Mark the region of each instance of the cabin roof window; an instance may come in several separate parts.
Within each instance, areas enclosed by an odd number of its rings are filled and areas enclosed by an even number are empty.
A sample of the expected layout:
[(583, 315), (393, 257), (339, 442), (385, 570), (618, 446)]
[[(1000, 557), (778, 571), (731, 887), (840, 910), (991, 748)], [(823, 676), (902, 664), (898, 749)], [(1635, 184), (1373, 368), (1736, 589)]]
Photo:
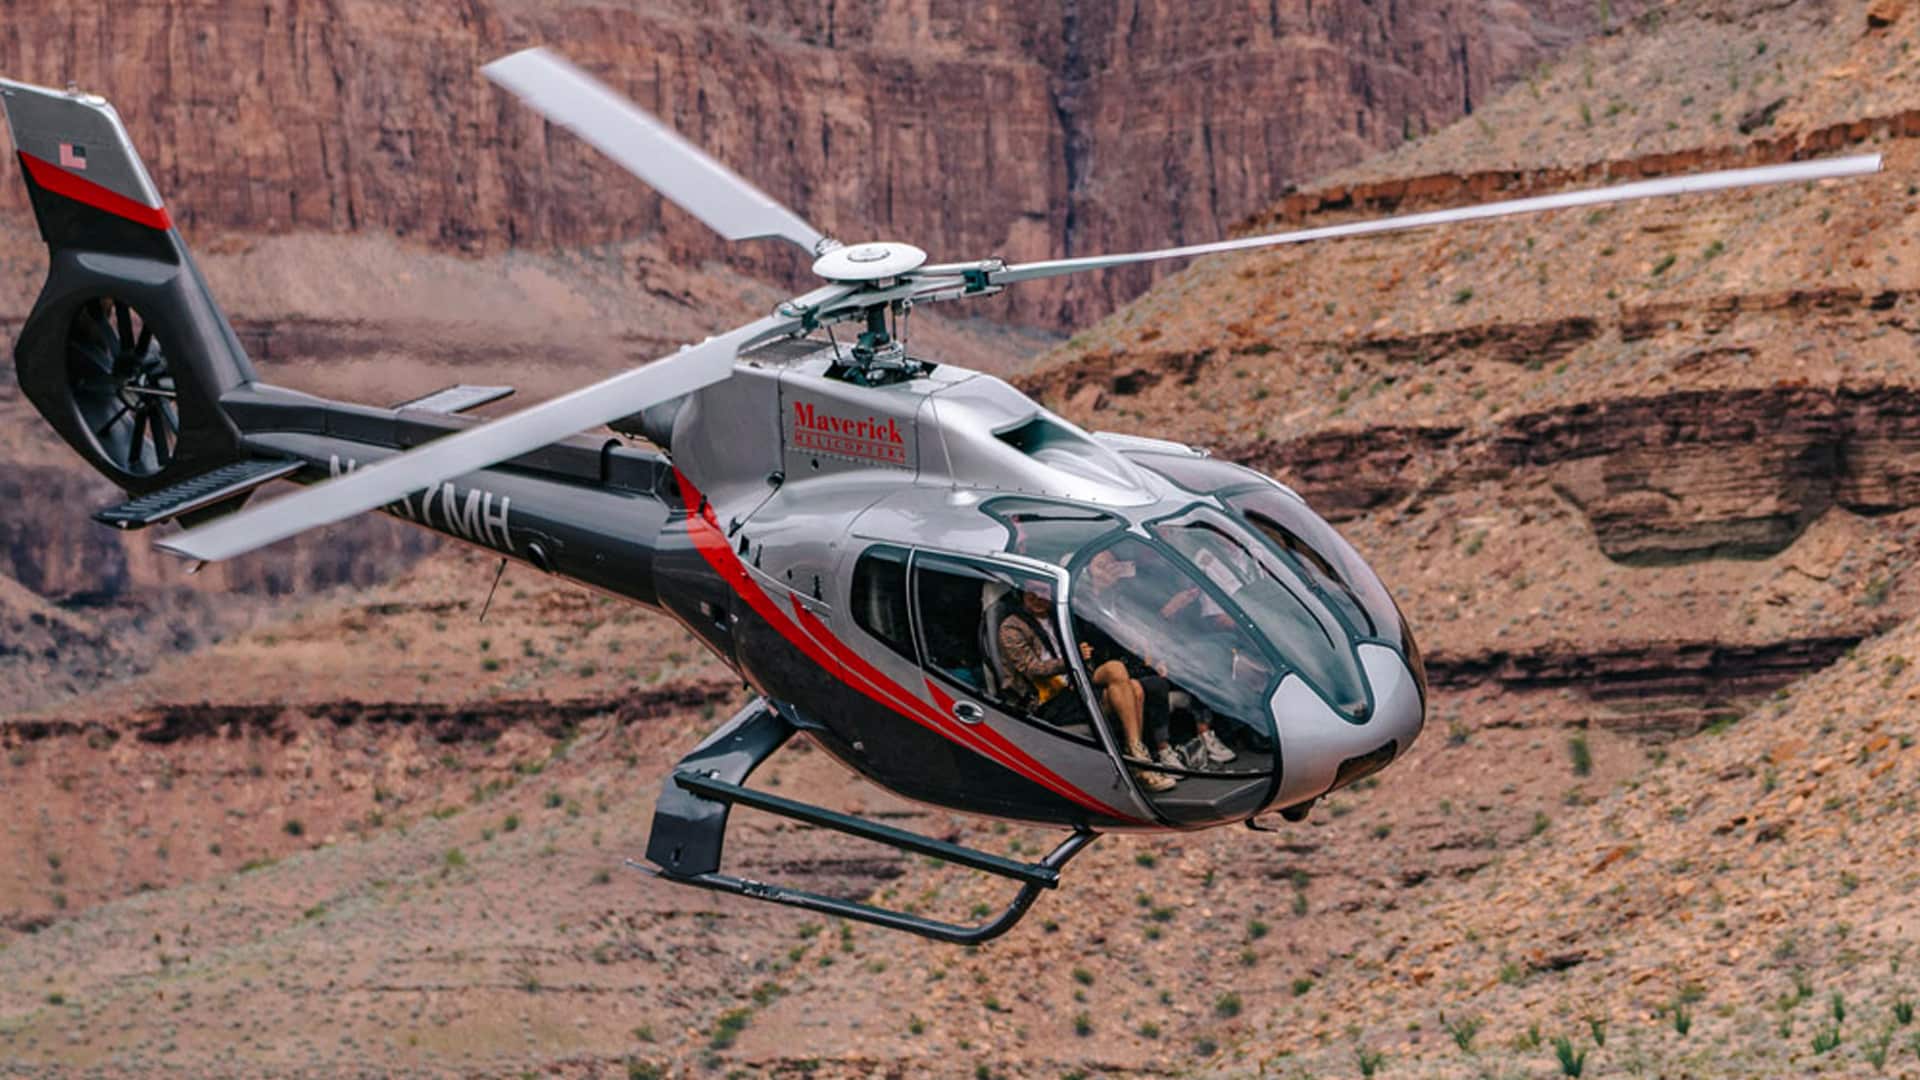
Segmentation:
[(1152, 470), (1189, 492), (1207, 494), (1253, 483), (1268, 485), (1267, 479), (1254, 471), (1233, 463), (1206, 456), (1169, 454), (1148, 452), (1129, 454), (1131, 460)]
[(1124, 522), (1113, 514), (1080, 505), (1033, 498), (1003, 497), (984, 503), (983, 510), (1007, 527), (1008, 533), (1007, 551), (1063, 566), (1068, 565), (1077, 553), (1108, 533), (1124, 528)]

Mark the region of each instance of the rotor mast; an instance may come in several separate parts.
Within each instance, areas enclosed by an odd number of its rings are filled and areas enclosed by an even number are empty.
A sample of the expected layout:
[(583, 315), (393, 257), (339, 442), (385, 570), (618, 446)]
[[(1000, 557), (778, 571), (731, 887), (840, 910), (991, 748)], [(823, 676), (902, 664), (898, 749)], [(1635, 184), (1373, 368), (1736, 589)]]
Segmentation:
[(897, 286), (912, 284), (911, 275), (926, 263), (926, 252), (913, 245), (895, 242), (871, 242), (851, 246), (837, 245), (821, 254), (811, 266), (814, 273), (829, 281), (861, 289), (846, 300), (848, 307), (856, 306), (864, 327), (851, 351), (851, 363), (843, 363), (845, 379), (863, 385), (882, 385), (914, 376), (921, 368), (906, 355), (905, 342), (889, 326), (888, 317), (891, 313), (896, 328), (912, 302), (912, 294), (897, 295)]

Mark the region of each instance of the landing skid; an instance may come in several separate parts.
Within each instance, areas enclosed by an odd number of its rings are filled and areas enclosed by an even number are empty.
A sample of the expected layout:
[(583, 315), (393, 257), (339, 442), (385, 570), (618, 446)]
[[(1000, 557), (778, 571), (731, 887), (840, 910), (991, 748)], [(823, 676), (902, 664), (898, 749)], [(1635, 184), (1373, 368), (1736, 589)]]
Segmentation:
[[(646, 854), (654, 868), (629, 860), (629, 864), (669, 881), (796, 907), (960, 944), (976, 944), (1003, 935), (1022, 919), (1041, 890), (1058, 887), (1060, 869), (1098, 836), (1090, 830), (1076, 830), (1037, 863), (1025, 863), (745, 787), (746, 776), (793, 735), (793, 726), (763, 700), (755, 699), (680, 761), (661, 792)], [(719, 873), (719, 867), (729, 810), (735, 803), (1020, 882), (1020, 889), (998, 917), (977, 926), (945, 922), (910, 913)]]

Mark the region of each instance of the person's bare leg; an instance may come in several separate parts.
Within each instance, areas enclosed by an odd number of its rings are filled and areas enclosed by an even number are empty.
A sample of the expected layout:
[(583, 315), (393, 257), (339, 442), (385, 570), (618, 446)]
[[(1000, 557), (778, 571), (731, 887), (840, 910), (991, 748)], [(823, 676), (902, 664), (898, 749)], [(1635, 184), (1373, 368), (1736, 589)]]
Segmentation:
[(1109, 687), (1106, 700), (1108, 707), (1118, 720), (1122, 731), (1125, 751), (1128, 755), (1141, 756), (1143, 722), (1142, 718), (1131, 695), (1127, 693), (1123, 685), (1116, 684)]
[(1136, 694), (1137, 684), (1127, 674), (1124, 665), (1117, 661), (1108, 661), (1094, 671), (1093, 678), (1107, 708), (1120, 724), (1123, 736), (1123, 744), (1128, 754), (1132, 754), (1135, 748), (1142, 746), (1143, 716), (1139, 698)]
[[(1144, 726), (1144, 691), (1139, 682), (1131, 678), (1120, 661), (1110, 661), (1094, 670), (1093, 678), (1105, 708), (1119, 723), (1123, 737), (1123, 754), (1129, 758), (1150, 759), (1143, 742)], [(1134, 773), (1149, 792), (1163, 792), (1175, 786), (1174, 778), (1152, 769), (1135, 768)]]
[(1127, 677), (1123, 664), (1116, 660), (1111, 660), (1093, 669), (1092, 676), (1095, 685), (1103, 690)]
[(1129, 678), (1128, 685), (1133, 702), (1133, 707), (1141, 719), (1142, 745), (1146, 746), (1146, 710), (1147, 694), (1141, 682), (1137, 679)]

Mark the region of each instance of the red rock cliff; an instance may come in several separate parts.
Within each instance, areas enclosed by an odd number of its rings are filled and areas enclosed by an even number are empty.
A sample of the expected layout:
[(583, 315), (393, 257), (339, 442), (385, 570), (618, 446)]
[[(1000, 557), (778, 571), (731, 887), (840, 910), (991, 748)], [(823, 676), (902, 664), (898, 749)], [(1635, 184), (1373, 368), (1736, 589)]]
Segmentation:
[[(476, 254), (510, 245), (581, 246), (656, 232), (664, 248), (700, 258), (721, 252), (704, 229), (486, 84), (475, 69), (510, 48), (549, 42), (589, 66), (829, 230), (851, 239), (877, 235), (912, 238), (940, 257), (1044, 257), (1209, 240), (1292, 183), (1453, 119), (1550, 51), (1594, 29), (1600, 11), (1585, 1), (1412, 0), (1376, 5), (1305, 0), (1083, 3), (677, 0), (539, 5), (482, 1), (420, 5), (274, 0), (244, 7), (201, 0), (21, 1), (0, 22), (0, 73), (46, 84), (77, 82), (111, 96), (127, 119), (175, 213), (190, 233), (385, 230)], [(1150, 271), (1030, 287), (995, 313), (1040, 326), (1072, 325), (1145, 288)], [(797, 260), (767, 243), (733, 256), (758, 271), (792, 274)], [(0, 184), (0, 223), (11, 229), (26, 211), (19, 184)]]

